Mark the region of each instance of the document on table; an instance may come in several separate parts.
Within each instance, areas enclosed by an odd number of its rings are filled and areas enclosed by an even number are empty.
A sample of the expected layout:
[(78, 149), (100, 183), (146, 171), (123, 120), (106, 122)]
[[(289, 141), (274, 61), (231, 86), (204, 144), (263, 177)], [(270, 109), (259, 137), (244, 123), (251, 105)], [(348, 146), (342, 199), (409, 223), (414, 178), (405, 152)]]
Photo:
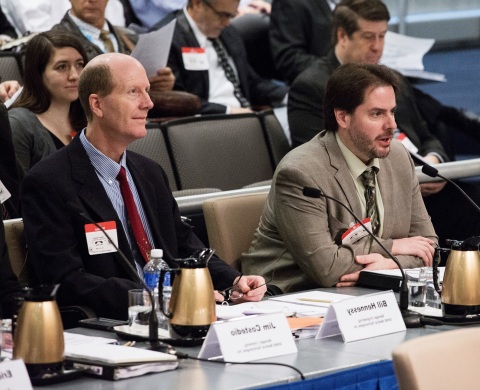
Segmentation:
[(131, 54), (135, 58), (143, 65), (149, 78), (156, 75), (158, 69), (166, 66), (170, 50), (176, 20), (174, 19), (166, 25), (158, 30), (143, 34), (139, 34), (139, 39)]
[(291, 304), (314, 306), (318, 308), (325, 308), (325, 313), (330, 305), (334, 302), (340, 301), (348, 298), (352, 298), (351, 295), (331, 293), (327, 292), (319, 291), (307, 291), (298, 293), (285, 295), (281, 295), (269, 298), (269, 301), (274, 301), (283, 302)]
[(85, 345), (89, 346), (94, 347), (98, 345), (115, 343), (118, 341), (115, 339), (102, 337), (88, 336), (85, 335), (66, 332), (64, 332), (65, 351), (71, 347), (74, 347), (80, 345)]
[(216, 314), (218, 319), (223, 319), (223, 320), (241, 317), (251, 315), (265, 314), (282, 313), (287, 317), (293, 316), (300, 317), (321, 317), (325, 315), (326, 309), (318, 307), (286, 302), (270, 300), (266, 300), (258, 302), (248, 302), (235, 305), (216, 305)]
[(380, 63), (388, 66), (402, 73), (404, 76), (420, 78), (437, 81), (446, 81), (445, 75), (432, 72), (428, 72), (424, 70), (423, 59), (424, 56), (431, 48), (436, 40), (430, 39), (411, 37), (390, 31), (388, 31), (385, 37), (385, 43), (382, 58), (381, 56)]

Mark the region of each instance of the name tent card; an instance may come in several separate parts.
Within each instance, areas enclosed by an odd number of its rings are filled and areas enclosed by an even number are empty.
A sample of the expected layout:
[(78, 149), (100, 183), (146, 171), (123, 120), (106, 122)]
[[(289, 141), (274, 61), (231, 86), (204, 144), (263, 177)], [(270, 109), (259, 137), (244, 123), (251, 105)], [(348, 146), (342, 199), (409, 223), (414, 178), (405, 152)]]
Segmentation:
[(4, 361), (0, 363), (0, 390), (33, 390), (31, 383), (26, 367), (22, 359), (15, 359), (17, 360)]
[(393, 291), (389, 291), (376, 293), (348, 299), (332, 303), (328, 310), (323, 323), (316, 337), (318, 339), (329, 337), (341, 334), (345, 343), (403, 331), (407, 330), (406, 329), (404, 322)]
[(223, 357), (223, 360), (231, 362), (244, 362), (256, 360), (298, 352), (287, 320), (284, 314), (280, 313), (274, 314), (251, 316), (224, 321), (215, 322), (211, 326), (199, 354), (199, 358), (211, 359)]

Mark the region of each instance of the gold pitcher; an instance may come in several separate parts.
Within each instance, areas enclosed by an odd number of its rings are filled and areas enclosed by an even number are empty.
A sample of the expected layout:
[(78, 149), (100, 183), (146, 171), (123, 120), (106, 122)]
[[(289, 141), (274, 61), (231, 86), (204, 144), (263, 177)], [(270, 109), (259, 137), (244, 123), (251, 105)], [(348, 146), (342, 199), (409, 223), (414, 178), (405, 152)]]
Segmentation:
[[(451, 249), (447, 259), (443, 281), (443, 285), (441, 291), (437, 290), (441, 296), (443, 314), (447, 316), (458, 316), (463, 317), (473, 315), (480, 315), (480, 236), (474, 236), (464, 241), (446, 240), (451, 247)], [(436, 271), (433, 275), (436, 276)]]
[(21, 358), (25, 363), (30, 376), (34, 377), (48, 373), (59, 372), (62, 368), (64, 357), (64, 343), (63, 326), (58, 306), (56, 302), (55, 297), (59, 285), (47, 285), (34, 288), (27, 289), (24, 300), (19, 312), (14, 334), (13, 359)]
[(172, 338), (197, 340), (205, 337), (212, 322), (216, 321), (216, 314), (213, 284), (211, 278), (210, 273), (207, 267), (208, 261), (215, 252), (210, 249), (205, 249), (196, 256), (184, 259), (177, 259), (178, 269), (162, 270), (159, 285), (163, 284), (164, 273), (169, 271), (174, 273), (175, 277), (172, 288), (172, 294), (169, 307), (164, 309), (162, 292), (159, 291), (159, 301), (161, 309), (164, 314), (169, 320), (169, 331)]

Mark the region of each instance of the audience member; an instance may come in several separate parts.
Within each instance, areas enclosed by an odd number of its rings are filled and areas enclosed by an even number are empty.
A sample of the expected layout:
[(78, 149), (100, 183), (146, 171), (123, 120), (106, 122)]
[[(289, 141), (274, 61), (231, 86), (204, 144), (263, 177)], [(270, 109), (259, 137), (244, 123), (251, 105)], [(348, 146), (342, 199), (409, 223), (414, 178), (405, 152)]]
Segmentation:
[(273, 60), (280, 78), (290, 85), (296, 77), (319, 57), (326, 55), (331, 46), (332, 12), (335, 2), (331, 0), (274, 0), (272, 6), (272, 11), (270, 17), (270, 43)]
[[(140, 21), (143, 27), (147, 28), (151, 28), (160, 21), (173, 12), (183, 8), (186, 4), (188, 0), (136, 0), (131, 2), (131, 7), (137, 17)], [(271, 9), (271, 4), (263, 0), (241, 0), (238, 9), (238, 14), (241, 15), (248, 13), (256, 13), (260, 12), (265, 13), (270, 13)]]
[(86, 54), (81, 43), (76, 36), (67, 32), (57, 32), (49, 31), (38, 34), (28, 42), (25, 55), (25, 82), (22, 92), (9, 111), (9, 117), (12, 129), (16, 155), (26, 172), (43, 158), (53, 153), (70, 142), (74, 133), (83, 128), (86, 122), (78, 97), (78, 83), (80, 74), (87, 60)]
[[(218, 113), (233, 113), (250, 112), (252, 106), (273, 106), (280, 105), (285, 98), (287, 88), (273, 83), (258, 76), (248, 63), (243, 42), (239, 34), (230, 24), (230, 20), (237, 15), (238, 0), (189, 0), (186, 8), (166, 17), (167, 21), (176, 16), (176, 24), (168, 62), (176, 77), (174, 89), (192, 93), (202, 98), (202, 106), (201, 113), (205, 114)], [(154, 28), (160, 27), (165, 21), (158, 23)]]
[[(175, 258), (185, 258), (204, 246), (193, 232), (191, 226), (182, 221), (163, 169), (153, 161), (125, 149), (131, 142), (145, 136), (147, 112), (153, 105), (148, 94), (149, 84), (145, 71), (139, 62), (130, 56), (117, 53), (109, 53), (96, 57), (87, 64), (80, 77), (79, 93), (88, 121), (87, 127), (67, 147), (44, 159), (30, 170), (23, 181), (22, 192), (22, 205), (26, 236), (33, 269), (40, 282), (61, 284), (57, 297), (60, 305), (78, 304), (91, 307), (101, 317), (127, 319), (127, 293), (129, 289), (142, 287), (137, 281), (138, 275), (132, 274), (115, 252), (97, 254), (90, 252), (88, 239), (85, 235), (85, 226), (92, 222), (115, 221), (118, 246), (141, 274), (150, 247), (163, 248), (165, 262), (175, 268)], [(214, 257), (208, 262), (215, 289), (225, 289), (237, 282), (247, 300), (260, 300), (266, 290), (264, 278), (256, 276), (243, 276), (218, 258)], [(127, 191), (132, 202), (124, 202), (122, 194)], [(140, 231), (143, 238), (137, 240)]]
[(20, 217), (19, 209), (20, 181), (23, 176), (23, 172), (20, 167), (16, 162), (12, 140), (11, 130), (8, 124), (8, 115), (5, 106), (1, 105), (0, 110), (0, 114), (2, 125), (0, 128), (0, 185), (9, 191), (10, 197), (0, 200), (0, 305), (0, 318), (10, 318), (16, 309), (15, 297), (20, 294), (20, 286), (12, 270), (8, 254), (5, 238), (3, 220), (7, 219)]
[[(70, 7), (70, 0), (0, 0), (0, 4), (10, 22), (15, 28), (18, 34), (21, 35), (32, 32), (41, 32), (50, 30), (55, 24), (59, 23), (65, 13)], [(123, 6), (120, 0), (109, 0), (106, 10), (107, 17), (114, 25), (125, 26), (125, 22)], [(94, 3), (96, 0), (81, 0), (86, 3)]]
[[(105, 52), (117, 52), (126, 54), (130, 54), (138, 37), (133, 31), (127, 31), (120, 27), (112, 25), (105, 17), (105, 10), (108, 0), (98, 0), (93, 2), (88, 0), (70, 0), (72, 8), (65, 15), (60, 24), (54, 27), (55, 30), (67, 30), (76, 35), (80, 38), (83, 44), (89, 60), (96, 56)], [(170, 68), (161, 68), (157, 71), (157, 75), (150, 78), (151, 89), (157, 91), (172, 90), (174, 83), (174, 77)]]
[[(305, 186), (316, 188), (350, 207), (357, 216), (370, 219), (372, 230), (386, 248), (407, 268), (431, 265), (437, 238), (421, 197), (413, 162), (405, 148), (392, 137), (396, 128), (395, 115), (396, 104), (395, 91), (400, 87), (397, 75), (385, 66), (365, 64), (346, 64), (337, 69), (328, 82), (325, 98), (325, 130), (306, 143), (290, 152), (280, 163), (275, 172), (272, 185), (262, 217), (250, 250), (240, 258), (244, 272), (254, 272), (273, 279), (272, 283), (286, 292), (322, 287), (354, 285), (361, 269), (388, 269), (397, 267), (380, 246), (367, 235), (352, 242), (345, 242), (342, 236), (356, 221), (340, 204), (322, 197), (318, 199), (306, 197), (302, 193)], [(364, 182), (362, 178), (367, 171), (374, 175)]]
[[(290, 90), (288, 105), (288, 118), (293, 147), (297, 146), (309, 140), (324, 128), (325, 113), (322, 106), (328, 80), (335, 68), (344, 63), (377, 63), (382, 55), (389, 13), (384, 3), (380, 0), (342, 0), (336, 8), (334, 18), (334, 47), (327, 56), (320, 59), (297, 77)], [(461, 199), (455, 189), (450, 185), (446, 187), (444, 181), (420, 184), (428, 212), (432, 218), (435, 229), (441, 240), (448, 238), (461, 239), (480, 233), (480, 226), (477, 220), (469, 217), (473, 210), (471, 205)], [(402, 86), (397, 93), (397, 107), (395, 115), (398, 129), (408, 137), (402, 143), (430, 163), (438, 163), (448, 161), (448, 156), (439, 140), (429, 130), (419, 111), (413, 90), (407, 79), (402, 78)], [(462, 187), (476, 200), (480, 200), (480, 190), (476, 184), (462, 182)], [(455, 208), (445, 206), (455, 201)]]

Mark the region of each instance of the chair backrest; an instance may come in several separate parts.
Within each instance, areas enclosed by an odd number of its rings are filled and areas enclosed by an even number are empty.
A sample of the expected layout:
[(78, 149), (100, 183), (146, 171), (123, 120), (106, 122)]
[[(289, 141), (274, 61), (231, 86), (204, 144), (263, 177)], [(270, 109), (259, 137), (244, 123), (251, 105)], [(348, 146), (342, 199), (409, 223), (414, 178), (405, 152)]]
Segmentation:
[(255, 114), (241, 114), (239, 115), (213, 115), (188, 118), (165, 122), (161, 124), (170, 150), (178, 184), (180, 189), (203, 188), (218, 188), (222, 190), (229, 190), (238, 189), (250, 184), (273, 178), (273, 169), (267, 145), (260, 120)]
[(19, 54), (14, 53), (10, 52), (0, 52), (0, 76), (3, 81), (12, 80), (16, 80), (21, 83), (23, 82), (23, 65), (22, 60)]
[(217, 198), (208, 200), (203, 203), (203, 208), (210, 247), (216, 250), (216, 254), (229, 264), (238, 269), (240, 268), (239, 259), (242, 253), (248, 250), (254, 237), (254, 233), (259, 224), (263, 208), (267, 197), (267, 193), (262, 193), (258, 194), (250, 194)]
[(27, 250), (24, 232), (24, 226), (22, 218), (10, 219), (3, 221), (5, 229), (5, 239), (13, 272), (14, 272), (22, 286), (27, 286), (32, 282), (33, 278), (32, 270), (31, 270), (27, 261)]
[(280, 161), (291, 149), (290, 145), (284, 130), (281, 124), (275, 115), (274, 110), (266, 110), (268, 111), (263, 111), (259, 114), (263, 124), (267, 140), (274, 166), (276, 167)]
[(439, 389), (478, 389), (480, 381), (480, 328), (467, 328), (463, 329), (442, 332), (410, 340), (402, 344), (392, 351), (392, 355), (395, 369), (400, 389), (408, 390)]
[(138, 153), (153, 160), (163, 167), (166, 173), (169, 181), (170, 189), (175, 192), (178, 188), (175, 177), (172, 164), (169, 156), (168, 151), (163, 134), (158, 124), (150, 123), (146, 126), (147, 130), (147, 134), (143, 139), (138, 139), (129, 145), (127, 149)]

